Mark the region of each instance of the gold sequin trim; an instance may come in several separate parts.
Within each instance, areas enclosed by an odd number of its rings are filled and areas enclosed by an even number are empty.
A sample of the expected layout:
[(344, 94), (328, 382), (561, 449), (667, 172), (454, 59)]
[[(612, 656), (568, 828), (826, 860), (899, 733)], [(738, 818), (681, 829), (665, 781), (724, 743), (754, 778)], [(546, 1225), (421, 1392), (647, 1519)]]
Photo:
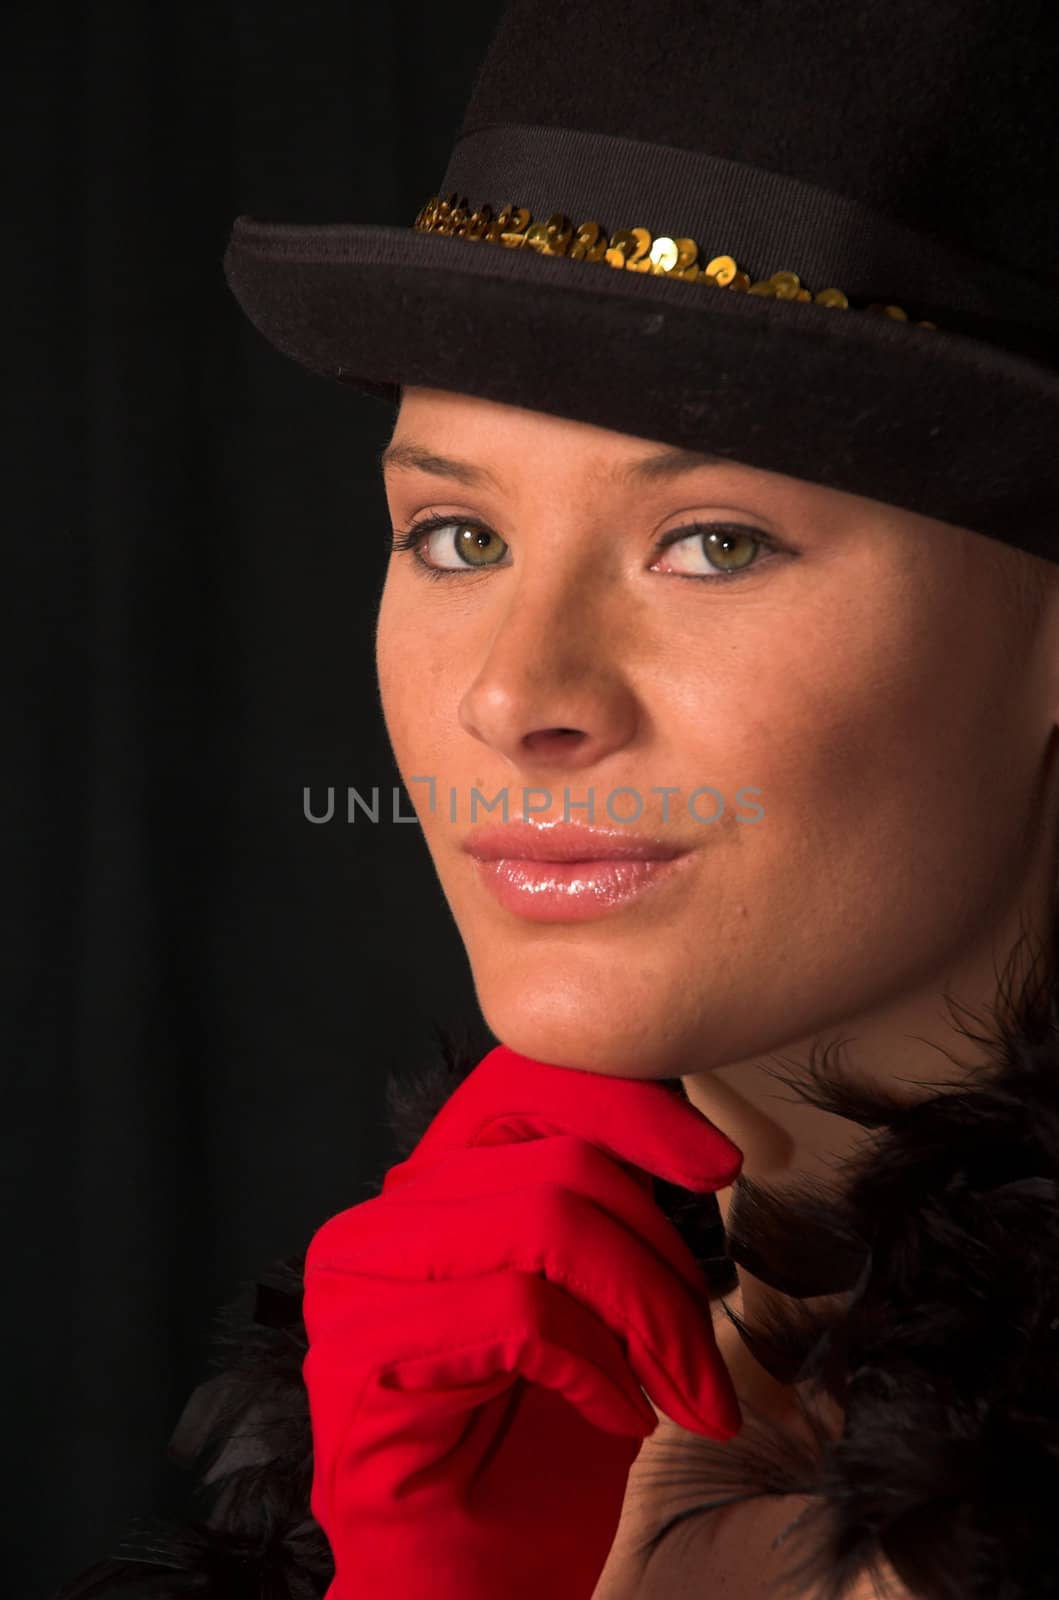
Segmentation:
[[(417, 230), (456, 235), (474, 241), (495, 242), (509, 248), (529, 247), (545, 255), (563, 255), (620, 269), (672, 277), (762, 296), (809, 302), (829, 307), (863, 310), (908, 322), (912, 320), (900, 306), (875, 302), (853, 308), (842, 290), (829, 286), (812, 293), (792, 270), (777, 270), (768, 279), (753, 280), (728, 253), (711, 256), (690, 237), (654, 236), (642, 226), (619, 230), (608, 237), (599, 221), (586, 221), (575, 227), (565, 215), (554, 212), (546, 222), (533, 222), (529, 210), (506, 203), (495, 216), (487, 203), (471, 212), (466, 198), (448, 197), (433, 196), (423, 205), (412, 226)], [(919, 321), (913, 325), (936, 330), (937, 325), (930, 321)]]

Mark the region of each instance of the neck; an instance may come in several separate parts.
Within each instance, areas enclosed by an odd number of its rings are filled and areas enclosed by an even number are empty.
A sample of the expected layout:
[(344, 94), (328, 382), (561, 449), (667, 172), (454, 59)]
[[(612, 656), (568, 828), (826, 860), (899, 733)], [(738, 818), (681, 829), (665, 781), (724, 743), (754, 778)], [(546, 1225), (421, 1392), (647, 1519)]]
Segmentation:
[[(836, 1054), (848, 1082), (867, 1084), (912, 1101), (953, 1086), (987, 1066), (1000, 1031), (1023, 1016), (1031, 995), (1050, 992), (1052, 946), (1040, 936), (1040, 920), (1028, 932), (1020, 920), (1014, 933), (1009, 925), (1002, 948), (1011, 951), (1005, 968), (998, 974), (994, 941), (896, 1004), (795, 1042), (767, 1058), (732, 1063), (682, 1078), (688, 1100), (743, 1150), (743, 1175), (782, 1194), (784, 1187), (809, 1183), (841, 1188), (843, 1165), (869, 1142), (872, 1132), (847, 1116), (827, 1111), (803, 1098), (795, 1084), (811, 1085), (810, 1059), (827, 1047), (829, 1060)], [(738, 1288), (728, 1302), (752, 1327), (775, 1297), (776, 1290), (737, 1265)], [(726, 1232), (736, 1185), (716, 1194)]]

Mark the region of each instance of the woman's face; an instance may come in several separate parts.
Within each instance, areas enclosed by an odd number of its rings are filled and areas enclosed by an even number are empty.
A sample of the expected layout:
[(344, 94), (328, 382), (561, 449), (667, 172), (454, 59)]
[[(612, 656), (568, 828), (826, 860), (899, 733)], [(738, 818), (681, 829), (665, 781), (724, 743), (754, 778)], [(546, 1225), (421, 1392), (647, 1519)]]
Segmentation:
[[(378, 622), (377, 659), (383, 710), (396, 759), (468, 955), (485, 1021), (504, 1044), (540, 1060), (623, 1076), (674, 1077), (778, 1049), (938, 981), (1029, 880), (1051, 797), (1043, 792), (1059, 689), (1049, 606), (1031, 584), (1043, 564), (973, 533), (880, 503), (732, 462), (675, 463), (667, 445), (447, 391), (405, 390), (384, 479), (395, 530), (437, 514), (450, 524), (390, 558)], [(464, 848), (473, 829), (501, 823), (505, 795), (508, 821), (584, 823), (680, 852), (667, 866), (549, 868), (485, 866)], [(415, 466), (413, 449), (464, 464), (466, 476)]]

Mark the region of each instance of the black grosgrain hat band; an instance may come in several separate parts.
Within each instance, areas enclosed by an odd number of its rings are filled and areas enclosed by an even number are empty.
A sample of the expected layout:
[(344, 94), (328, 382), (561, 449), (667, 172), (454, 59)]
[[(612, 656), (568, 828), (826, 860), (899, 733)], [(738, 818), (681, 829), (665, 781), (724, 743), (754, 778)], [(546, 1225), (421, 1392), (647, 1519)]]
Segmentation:
[(881, 315), (933, 329), (948, 329), (1040, 359), (1059, 355), (1059, 307), (1054, 284), (962, 254), (852, 199), (789, 176), (705, 153), (593, 132), (524, 124), (492, 125), (458, 139), (438, 193), (425, 202), (412, 226), (421, 231), (583, 260), (588, 264), (675, 277), (709, 286)]

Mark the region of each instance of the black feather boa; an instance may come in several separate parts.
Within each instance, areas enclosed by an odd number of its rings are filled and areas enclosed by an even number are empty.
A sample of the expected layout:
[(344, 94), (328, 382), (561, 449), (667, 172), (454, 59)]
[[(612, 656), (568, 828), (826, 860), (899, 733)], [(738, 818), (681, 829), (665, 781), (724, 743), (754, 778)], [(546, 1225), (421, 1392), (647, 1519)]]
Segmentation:
[[(954, 1020), (986, 1060), (912, 1100), (892, 1083), (862, 1083), (828, 1047), (777, 1076), (810, 1103), (857, 1123), (867, 1135), (834, 1184), (767, 1186), (741, 1176), (734, 1188), (726, 1235), (716, 1201), (656, 1181), (656, 1200), (690, 1247), (727, 1315), (759, 1362), (794, 1389), (816, 1448), (746, 1409), (738, 1438), (721, 1445), (692, 1435), (682, 1471), (696, 1502), (659, 1531), (733, 1501), (769, 1493), (810, 1497), (779, 1540), (795, 1534), (802, 1558), (785, 1569), (791, 1592), (838, 1600), (867, 1572), (884, 1586), (889, 1571), (920, 1600), (1046, 1600), (1059, 1594), (1059, 1028), (1055, 979), (1058, 936), (1040, 977), (1035, 965), (1014, 996), (1010, 971), (1000, 981), (993, 1027), (978, 1035)], [(320, 1600), (334, 1574), (328, 1543), (309, 1511), (313, 1449), (301, 1369), (306, 1350), (300, 1256), (277, 1264), (258, 1281), (252, 1316), (232, 1305), (223, 1311), (214, 1361), (222, 1369), (193, 1392), (170, 1443), (170, 1455), (197, 1475), (207, 1514), (191, 1526), (137, 1523), (119, 1549), (64, 1587), (53, 1600)], [(403, 1160), (484, 1051), (441, 1032), (438, 1058), (413, 1077), (392, 1077), (387, 1088), (389, 1119)], [(736, 1262), (776, 1292), (768, 1316), (751, 1329), (722, 1300), (736, 1285)], [(823, 1420), (838, 1405), (843, 1420), (838, 1431)]]

